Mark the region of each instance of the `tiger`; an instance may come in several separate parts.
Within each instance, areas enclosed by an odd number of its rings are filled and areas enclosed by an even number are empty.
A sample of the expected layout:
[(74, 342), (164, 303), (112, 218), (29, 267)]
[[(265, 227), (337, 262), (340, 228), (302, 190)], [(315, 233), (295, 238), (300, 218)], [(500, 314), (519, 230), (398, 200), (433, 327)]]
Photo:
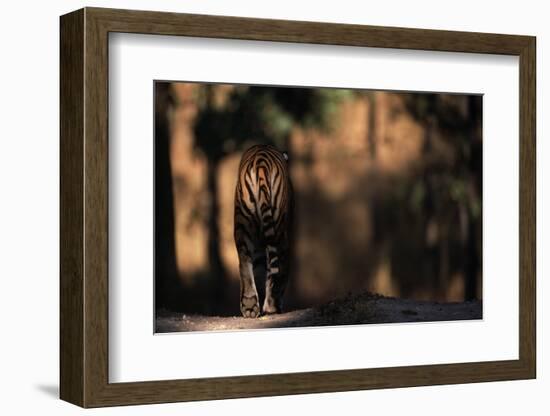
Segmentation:
[[(234, 238), (239, 260), (240, 288), (240, 311), (245, 318), (256, 318), (262, 315), (282, 313), (282, 300), (289, 277), (291, 246), (290, 248), (293, 214), (293, 194), (288, 165), (288, 153), (280, 151), (271, 145), (254, 145), (244, 152), (240, 162), (235, 193), (234, 226)], [(265, 261), (265, 295), (262, 310), (260, 310), (260, 300), (256, 286), (256, 277), (260, 274), (254, 266), (259, 262)]]

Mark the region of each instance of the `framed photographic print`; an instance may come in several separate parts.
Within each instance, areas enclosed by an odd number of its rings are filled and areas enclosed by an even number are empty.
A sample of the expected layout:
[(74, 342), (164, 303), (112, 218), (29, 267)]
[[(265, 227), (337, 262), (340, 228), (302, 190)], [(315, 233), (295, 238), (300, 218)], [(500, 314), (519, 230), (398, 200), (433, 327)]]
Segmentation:
[(535, 37), (90, 8), (61, 16), (61, 340), (61, 399), (85, 407), (91, 407), (523, 379), (536, 377), (535, 290)]

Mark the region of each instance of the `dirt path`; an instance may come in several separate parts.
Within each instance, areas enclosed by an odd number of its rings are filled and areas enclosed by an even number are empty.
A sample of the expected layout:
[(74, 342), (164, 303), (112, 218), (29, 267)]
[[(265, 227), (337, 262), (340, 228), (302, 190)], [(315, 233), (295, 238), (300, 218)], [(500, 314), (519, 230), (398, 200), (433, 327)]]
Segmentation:
[(443, 303), (407, 300), (395, 298), (390, 298), (369, 294), (363, 294), (331, 302), (318, 307), (291, 311), (277, 315), (263, 316), (256, 319), (250, 319), (239, 317), (226, 317), (178, 314), (165, 311), (160, 313), (156, 320), (156, 332), (217, 331), (245, 329), (321, 326), (347, 324), (390, 323), (463, 320), (481, 319), (482, 315), (481, 301), (475, 301), (456, 303)]

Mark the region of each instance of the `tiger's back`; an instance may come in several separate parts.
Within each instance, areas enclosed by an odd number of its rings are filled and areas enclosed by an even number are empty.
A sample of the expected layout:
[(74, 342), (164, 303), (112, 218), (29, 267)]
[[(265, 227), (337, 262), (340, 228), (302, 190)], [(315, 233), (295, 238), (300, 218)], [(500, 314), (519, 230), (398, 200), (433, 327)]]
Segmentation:
[(240, 308), (244, 317), (256, 317), (260, 315), (260, 302), (256, 285), (254, 261), (266, 258), (265, 297), (263, 304), (263, 312), (267, 314), (281, 312), (283, 295), (288, 280), (290, 249), (290, 237), (292, 221), (292, 191), (286, 155), (270, 145), (256, 145), (245, 151), (240, 162), (235, 197), (235, 215), (234, 236), (239, 258), (239, 268), (241, 281)]

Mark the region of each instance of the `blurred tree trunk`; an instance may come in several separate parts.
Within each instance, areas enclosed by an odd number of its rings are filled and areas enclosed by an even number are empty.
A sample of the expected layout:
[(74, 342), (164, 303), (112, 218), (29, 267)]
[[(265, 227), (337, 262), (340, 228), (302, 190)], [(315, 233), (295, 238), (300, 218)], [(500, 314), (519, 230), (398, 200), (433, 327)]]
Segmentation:
[(376, 158), (376, 95), (376, 91), (370, 91), (366, 93), (368, 101), (368, 138), (367, 136), (369, 150), (371, 158), (374, 159)]
[(214, 280), (212, 287), (215, 301), (213, 305), (222, 305), (226, 295), (227, 281), (224, 267), (223, 267), (220, 249), (220, 243), (219, 218), (220, 212), (219, 201), (218, 182), (219, 160), (216, 159), (209, 162), (208, 167), (207, 179), (208, 193), (210, 197), (208, 219), (208, 249), (210, 274)]
[(438, 285), (438, 289), (441, 299), (446, 300), (448, 292), (450, 269), (450, 247), (449, 224), (450, 220), (447, 218), (447, 214), (442, 216), (444, 217), (439, 220), (440, 223), (439, 228), (441, 233), (439, 243), (439, 267), (438, 276), (439, 280)]
[[(220, 241), (220, 229), (219, 218), (220, 214), (218, 180), (218, 174), (220, 162), (224, 155), (223, 148), (220, 143), (226, 138), (224, 136), (219, 137), (212, 131), (208, 131), (208, 138), (211, 145), (207, 171), (207, 188), (209, 197), (208, 228), (208, 249), (209, 267), (211, 279), (213, 279), (211, 287), (214, 301), (213, 305), (215, 314), (220, 311), (219, 307), (224, 304), (227, 288), (227, 282), (225, 270), (222, 261)], [(219, 113), (215, 103), (216, 93), (216, 87), (213, 85), (208, 85), (205, 90), (206, 94), (206, 105), (205, 112), (213, 117)]]
[[(470, 123), (469, 134), (473, 142), (471, 154), (469, 159), (470, 177), (470, 200), (474, 199), (476, 194), (482, 196), (482, 136), (481, 138), (482, 97), (472, 95), (468, 97), (468, 111)], [(465, 284), (465, 300), (472, 300), (477, 298), (477, 291), (478, 271), (481, 266), (481, 246), (479, 248), (478, 229), (481, 225), (481, 210), (475, 218), (470, 208), (468, 213), (467, 234), (465, 249), (465, 257), (466, 259), (465, 272), (466, 279)]]
[(465, 286), (465, 300), (473, 300), (477, 298), (477, 284), (479, 263), (479, 259), (477, 245), (477, 229), (476, 222), (470, 218), (468, 225), (468, 234), (466, 244), (466, 264), (465, 273), (466, 277)]
[(170, 158), (170, 124), (169, 113), (172, 107), (172, 100), (170, 84), (166, 83), (155, 83), (155, 93), (155, 188), (154, 202), (155, 206), (155, 231), (154, 235), (155, 261), (155, 298), (156, 308), (174, 306), (175, 299), (168, 300), (179, 282), (175, 252), (175, 231), (173, 185)]

